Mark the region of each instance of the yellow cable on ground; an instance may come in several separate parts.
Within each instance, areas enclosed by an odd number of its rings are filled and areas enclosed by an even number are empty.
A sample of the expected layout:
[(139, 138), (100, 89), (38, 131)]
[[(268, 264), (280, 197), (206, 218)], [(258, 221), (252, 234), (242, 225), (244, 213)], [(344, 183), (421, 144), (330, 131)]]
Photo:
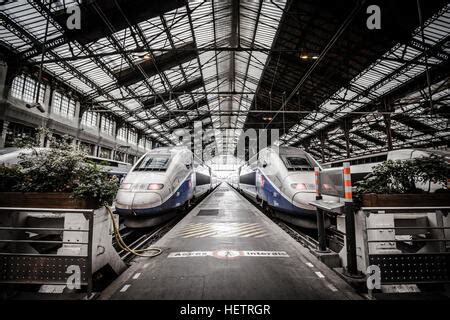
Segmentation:
[[(121, 236), (117, 225), (114, 219), (114, 216), (109, 206), (105, 205), (105, 207), (110, 215), (112, 220), (115, 238), (121, 249), (136, 256), (145, 257), (154, 257), (159, 255), (162, 253), (162, 249), (153, 247), (142, 249), (135, 250), (127, 246), (124, 242)], [(151, 254), (142, 254), (145, 252), (149, 252), (147, 251), (151, 251), (155, 252)]]

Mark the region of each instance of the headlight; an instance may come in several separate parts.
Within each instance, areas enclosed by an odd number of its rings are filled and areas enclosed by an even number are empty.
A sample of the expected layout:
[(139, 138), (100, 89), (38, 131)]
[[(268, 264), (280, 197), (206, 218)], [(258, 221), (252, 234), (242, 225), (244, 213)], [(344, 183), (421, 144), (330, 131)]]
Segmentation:
[(165, 184), (154, 183), (152, 183), (148, 185), (147, 189), (150, 190), (159, 190), (163, 189), (164, 185)]
[(123, 183), (120, 185), (120, 189), (128, 190), (131, 189), (132, 185), (131, 183)]
[(307, 188), (305, 184), (303, 183), (295, 183), (291, 184), (291, 187), (297, 190), (307, 190)]

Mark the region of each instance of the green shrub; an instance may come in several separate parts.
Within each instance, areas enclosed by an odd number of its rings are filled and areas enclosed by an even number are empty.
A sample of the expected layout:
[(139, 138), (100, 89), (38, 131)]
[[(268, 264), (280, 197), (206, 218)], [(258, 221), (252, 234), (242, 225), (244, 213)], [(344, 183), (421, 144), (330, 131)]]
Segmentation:
[[(74, 197), (81, 198), (92, 199), (96, 201), (100, 204), (107, 203), (111, 204), (118, 190), (118, 182), (116, 177), (110, 178), (107, 173), (103, 172), (94, 164), (85, 162), (85, 155), (82, 151), (76, 150), (71, 146), (67, 137), (63, 137), (62, 141), (57, 141), (49, 136), (47, 136), (52, 147), (44, 151), (20, 154), (20, 163), (14, 167), (0, 167), (0, 185), (1, 191), (44, 192), (65, 192), (72, 193)], [(31, 144), (23, 146), (27, 148), (35, 148), (34, 142)], [(48, 135), (48, 131), (41, 130), (40, 134), (44, 134)]]
[(79, 176), (84, 169), (83, 154), (77, 151), (63, 148), (51, 148), (48, 150), (30, 154), (23, 154), (20, 156), (21, 160), (20, 165), (23, 176), (23, 180), (16, 187), (17, 191), (28, 192), (71, 192), (78, 182)]
[(89, 164), (85, 164), (82, 170), (79, 171), (78, 182), (73, 189), (73, 193), (75, 197), (82, 198), (93, 198), (97, 200), (100, 204), (106, 203), (111, 204), (118, 190), (119, 184), (118, 178), (114, 176), (110, 177), (105, 173), (100, 171), (96, 165)]
[[(354, 196), (355, 203), (360, 203), (362, 194), (372, 193), (383, 194), (394, 194), (417, 193), (429, 192), (432, 183), (441, 185), (444, 189), (450, 172), (450, 167), (445, 158), (432, 155), (429, 157), (424, 157), (406, 160), (388, 160), (372, 168), (373, 172), (369, 174), (361, 181), (355, 183)], [(416, 186), (417, 182), (427, 185), (427, 190), (422, 190)]]
[(13, 166), (9, 167), (4, 165), (0, 165), (0, 192), (5, 192), (14, 191), (14, 188), (18, 181), (22, 181), (23, 177), (22, 173), (19, 167), (17, 166)]

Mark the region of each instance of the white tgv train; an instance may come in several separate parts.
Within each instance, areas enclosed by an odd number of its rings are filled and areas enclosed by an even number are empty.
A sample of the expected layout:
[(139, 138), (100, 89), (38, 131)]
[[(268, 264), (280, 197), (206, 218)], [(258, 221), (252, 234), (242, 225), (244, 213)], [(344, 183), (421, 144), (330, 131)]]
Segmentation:
[[(238, 173), (238, 181), (231, 179), (230, 184), (248, 196), (253, 198), (264, 207), (267, 206), (271, 209), (274, 215), (281, 219), (304, 228), (316, 228), (316, 209), (308, 203), (315, 200), (315, 186), (314, 167), (321, 167), (317, 161), (308, 153), (300, 149), (292, 147), (268, 147), (263, 149), (256, 155), (249, 160), (247, 164), (239, 168)], [(333, 197), (330, 197), (324, 196), (324, 200), (337, 200)], [(331, 224), (327, 219), (326, 225), (327, 227)]]
[(171, 218), (181, 211), (176, 209), (186, 209), (194, 197), (200, 197), (217, 186), (217, 181), (211, 181), (211, 169), (198, 160), (187, 147), (165, 147), (151, 150), (139, 159), (124, 179), (118, 192), (115, 203), (116, 212), (125, 218), (125, 225), (135, 228), (153, 226)]

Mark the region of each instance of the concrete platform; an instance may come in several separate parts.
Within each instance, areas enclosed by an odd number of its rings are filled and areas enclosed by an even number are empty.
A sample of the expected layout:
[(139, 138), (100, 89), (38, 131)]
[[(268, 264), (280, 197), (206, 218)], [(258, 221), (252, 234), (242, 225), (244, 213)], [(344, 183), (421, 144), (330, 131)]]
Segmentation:
[(294, 240), (237, 192), (225, 184), (223, 184), (206, 198), (168, 233), (154, 245), (163, 249), (163, 254), (154, 258), (141, 258), (100, 295), (99, 299), (149, 299), (153, 300), (168, 299), (207, 299), (240, 299), (362, 299), (345, 282), (312, 255), (309, 251)]

